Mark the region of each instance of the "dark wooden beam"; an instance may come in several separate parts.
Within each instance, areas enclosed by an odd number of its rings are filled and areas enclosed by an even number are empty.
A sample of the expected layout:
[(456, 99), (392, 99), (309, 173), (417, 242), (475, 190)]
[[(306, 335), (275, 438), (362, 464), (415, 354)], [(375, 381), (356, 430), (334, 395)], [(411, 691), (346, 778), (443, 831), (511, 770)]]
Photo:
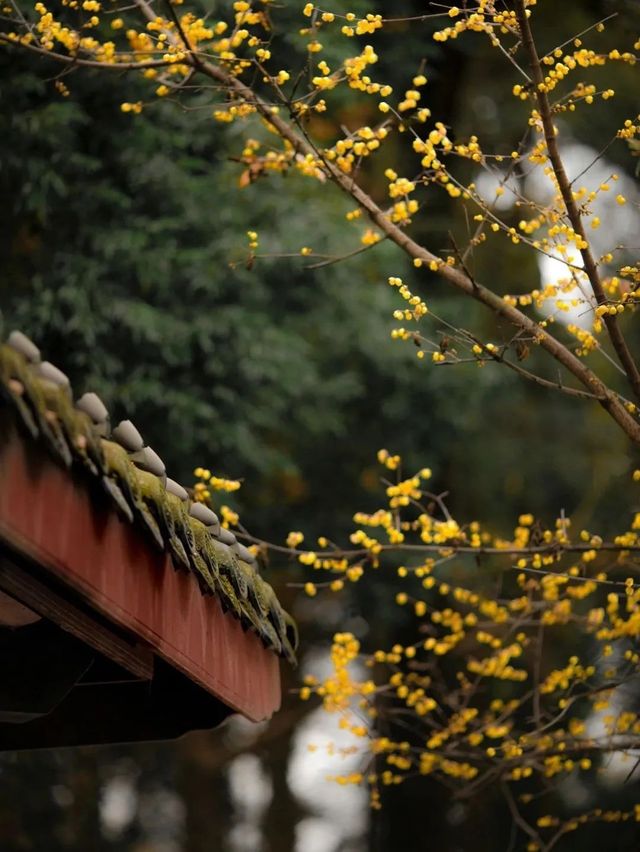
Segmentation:
[(104, 656), (121, 666), (137, 678), (149, 681), (153, 676), (153, 654), (150, 649), (117, 633), (92, 614), (83, 610), (80, 605), (70, 602), (41, 579), (22, 567), (6, 551), (0, 555), (0, 589), (13, 597), (35, 612), (57, 625), (62, 629)]
[(21, 724), (0, 724), (0, 751), (67, 747), (112, 743), (172, 739), (180, 736), (191, 730), (212, 728), (221, 723), (232, 713), (231, 709), (167, 665), (159, 661), (152, 683), (137, 682), (97, 685), (77, 684), (50, 714)]
[(75, 685), (90, 669), (96, 655), (93, 650), (47, 620), (41, 619), (38, 623), (16, 629), (0, 628), (0, 667), (1, 677), (0, 700), (0, 722), (19, 724), (50, 713), (65, 697)]

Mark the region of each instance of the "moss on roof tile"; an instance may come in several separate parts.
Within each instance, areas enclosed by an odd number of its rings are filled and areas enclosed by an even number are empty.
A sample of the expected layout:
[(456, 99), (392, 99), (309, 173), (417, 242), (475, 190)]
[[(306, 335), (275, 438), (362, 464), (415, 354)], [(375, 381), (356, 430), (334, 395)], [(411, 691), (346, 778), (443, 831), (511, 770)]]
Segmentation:
[(34, 441), (41, 443), (58, 462), (68, 469), (75, 468), (101, 491), (124, 522), (134, 525), (146, 538), (149, 546), (168, 553), (176, 570), (191, 571), (203, 595), (216, 595), (224, 609), (240, 620), (244, 628), (255, 632), (266, 647), (295, 664), (297, 629), (292, 617), (282, 608), (272, 587), (261, 577), (246, 548), (239, 548), (243, 560), (229, 546), (217, 538), (230, 535), (216, 523), (209, 526), (190, 514), (191, 500), (178, 488), (167, 491), (162, 463), (155, 453), (148, 453), (153, 464), (145, 464), (144, 457), (109, 438), (110, 426), (106, 410), (96, 395), (88, 394), (76, 404), (67, 378), (52, 365), (41, 361), (38, 348), (20, 332), (13, 332), (5, 343), (0, 344), (0, 385), (3, 403), (12, 407), (24, 432)]

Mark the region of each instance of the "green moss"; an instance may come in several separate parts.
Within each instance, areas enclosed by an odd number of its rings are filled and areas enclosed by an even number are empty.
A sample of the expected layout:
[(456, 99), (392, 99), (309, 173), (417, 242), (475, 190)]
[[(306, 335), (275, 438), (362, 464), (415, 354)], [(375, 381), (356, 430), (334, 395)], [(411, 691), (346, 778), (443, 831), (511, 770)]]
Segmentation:
[[(229, 548), (216, 541), (201, 522), (190, 516), (184, 503), (167, 491), (159, 478), (136, 467), (123, 447), (102, 437), (101, 431), (85, 413), (74, 407), (71, 391), (41, 379), (23, 355), (4, 343), (0, 348), (0, 382), (3, 404), (13, 407), (26, 439), (41, 442), (59, 464), (76, 469), (106, 495), (123, 522), (136, 526), (147, 538), (150, 545), (170, 554), (176, 570), (186, 569), (193, 573), (203, 594), (214, 594), (219, 597), (224, 609), (239, 618), (244, 628), (255, 632), (266, 647), (294, 662), (297, 637), (292, 643), (290, 626), (293, 620), (283, 610), (271, 586), (262, 579), (254, 567), (238, 559)], [(87, 499), (91, 499), (91, 492), (87, 489)]]

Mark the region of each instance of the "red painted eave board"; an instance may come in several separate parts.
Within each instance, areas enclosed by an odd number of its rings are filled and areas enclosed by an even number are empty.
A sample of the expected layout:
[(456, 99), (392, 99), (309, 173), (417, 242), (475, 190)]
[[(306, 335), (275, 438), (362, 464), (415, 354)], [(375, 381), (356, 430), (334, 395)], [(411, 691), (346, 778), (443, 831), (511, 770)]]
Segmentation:
[(195, 576), (175, 570), (169, 557), (154, 550), (142, 533), (125, 522), (109, 509), (96, 506), (88, 489), (12, 429), (0, 452), (0, 538), (81, 595), (92, 608), (151, 647), (156, 654), (220, 700), (253, 721), (268, 719), (280, 706), (279, 659), (265, 648), (255, 634), (243, 630), (238, 620), (223, 612), (217, 598), (202, 596)]

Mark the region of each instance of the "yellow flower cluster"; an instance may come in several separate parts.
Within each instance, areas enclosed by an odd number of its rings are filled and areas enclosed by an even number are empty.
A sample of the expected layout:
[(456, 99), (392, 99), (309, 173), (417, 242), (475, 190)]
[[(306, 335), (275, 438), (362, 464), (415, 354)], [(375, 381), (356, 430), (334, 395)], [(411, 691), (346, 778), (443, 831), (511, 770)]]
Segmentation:
[(333, 673), (313, 689), (323, 700), (323, 706), (328, 712), (347, 711), (350, 707), (355, 696), (370, 695), (375, 691), (375, 685), (371, 681), (362, 682), (355, 680), (351, 675), (350, 666), (358, 657), (360, 650), (360, 642), (350, 633), (338, 633), (334, 637), (331, 649), (331, 660), (333, 668)]
[(333, 147), (324, 149), (324, 155), (328, 161), (332, 161), (346, 174), (351, 173), (355, 165), (363, 158), (368, 157), (379, 148), (381, 143), (387, 136), (388, 132), (385, 127), (374, 129), (365, 125), (344, 138), (337, 141)]
[(396, 310), (393, 315), (396, 320), (418, 321), (428, 313), (428, 308), (425, 302), (419, 296), (415, 295), (399, 277), (391, 276), (388, 280), (389, 285), (393, 287), (397, 287), (399, 293), (402, 297), (408, 303), (410, 307), (400, 310)]
[(233, 510), (227, 505), (224, 504), (220, 506), (219, 512), (222, 518), (222, 524), (225, 528), (229, 528), (231, 526), (238, 526), (239, 522), (239, 516), (237, 512)]
[(597, 339), (587, 330), (573, 324), (567, 324), (567, 331), (571, 334), (576, 337), (580, 344), (576, 349), (576, 354), (582, 357), (597, 349), (599, 345)]
[(564, 691), (568, 690), (573, 682), (584, 682), (594, 675), (596, 670), (594, 666), (583, 667), (576, 656), (572, 656), (569, 660), (568, 665), (562, 669), (553, 670), (539, 686), (541, 694), (551, 693), (559, 689)]
[(209, 469), (199, 467), (194, 470), (194, 476), (200, 480), (203, 480), (201, 484), (208, 483), (213, 489), (218, 491), (233, 492), (241, 489), (241, 482), (237, 480), (233, 480), (214, 476)]

